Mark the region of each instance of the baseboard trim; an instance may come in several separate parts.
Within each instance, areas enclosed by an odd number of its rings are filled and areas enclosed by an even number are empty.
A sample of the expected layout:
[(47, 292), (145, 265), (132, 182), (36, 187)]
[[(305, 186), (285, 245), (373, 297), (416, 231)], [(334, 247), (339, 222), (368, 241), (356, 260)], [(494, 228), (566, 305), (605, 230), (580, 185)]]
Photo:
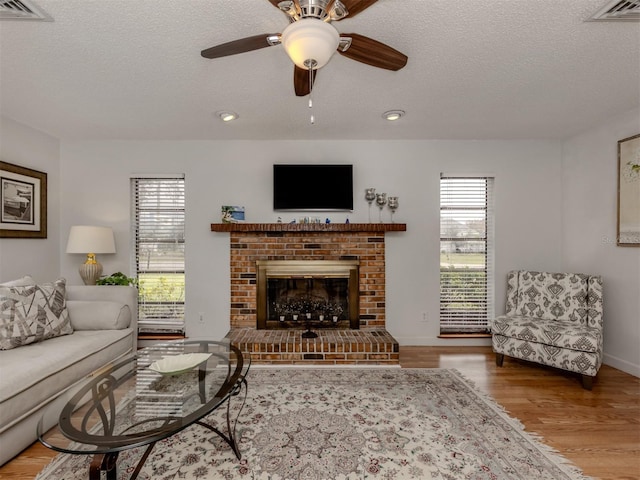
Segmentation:
[(490, 338), (493, 336), (488, 333), (445, 333), (439, 335), (438, 338), (448, 339), (455, 338), (457, 339), (462, 338)]
[(603, 357), (603, 363), (606, 365), (617, 369), (634, 376), (640, 378), (640, 366), (614, 356), (605, 353)]
[(489, 337), (474, 338), (466, 337), (450, 337), (446, 338), (432, 337), (417, 337), (413, 336), (407, 337), (403, 337), (396, 334), (392, 334), (400, 346), (471, 346), (491, 346), (491, 338)]

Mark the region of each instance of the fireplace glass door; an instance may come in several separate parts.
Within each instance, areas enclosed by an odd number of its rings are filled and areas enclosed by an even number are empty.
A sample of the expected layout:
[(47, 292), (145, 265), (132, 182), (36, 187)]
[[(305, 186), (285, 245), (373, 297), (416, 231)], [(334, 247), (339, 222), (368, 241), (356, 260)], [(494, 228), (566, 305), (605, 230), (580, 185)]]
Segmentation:
[(358, 261), (258, 261), (257, 328), (262, 329), (305, 328), (312, 324), (314, 328), (359, 328), (358, 309)]

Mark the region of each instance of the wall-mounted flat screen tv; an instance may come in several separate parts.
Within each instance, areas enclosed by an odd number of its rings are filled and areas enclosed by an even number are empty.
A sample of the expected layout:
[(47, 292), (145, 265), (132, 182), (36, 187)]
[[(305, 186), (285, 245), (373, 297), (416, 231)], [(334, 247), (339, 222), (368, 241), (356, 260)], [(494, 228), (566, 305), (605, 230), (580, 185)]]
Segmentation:
[(274, 164), (273, 169), (273, 204), (274, 210), (296, 210), (300, 211), (311, 210), (322, 211), (353, 210), (353, 166), (344, 164)]

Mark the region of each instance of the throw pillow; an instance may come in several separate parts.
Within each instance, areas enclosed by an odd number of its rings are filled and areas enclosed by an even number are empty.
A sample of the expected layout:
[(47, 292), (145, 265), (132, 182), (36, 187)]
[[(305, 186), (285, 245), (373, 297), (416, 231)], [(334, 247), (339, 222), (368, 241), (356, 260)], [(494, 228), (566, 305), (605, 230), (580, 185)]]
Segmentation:
[(66, 305), (65, 296), (66, 280), (61, 278), (53, 283), (26, 286), (0, 287), (0, 350), (6, 350), (55, 337), (73, 333)]

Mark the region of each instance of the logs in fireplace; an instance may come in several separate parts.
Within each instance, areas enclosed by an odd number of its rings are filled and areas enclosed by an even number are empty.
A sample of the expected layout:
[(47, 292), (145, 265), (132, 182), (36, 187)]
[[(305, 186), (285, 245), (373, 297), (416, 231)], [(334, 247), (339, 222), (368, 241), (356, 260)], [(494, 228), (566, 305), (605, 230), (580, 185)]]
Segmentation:
[(257, 329), (265, 329), (302, 328), (300, 327), (359, 329), (359, 262), (355, 260), (258, 260), (256, 264), (257, 270)]

